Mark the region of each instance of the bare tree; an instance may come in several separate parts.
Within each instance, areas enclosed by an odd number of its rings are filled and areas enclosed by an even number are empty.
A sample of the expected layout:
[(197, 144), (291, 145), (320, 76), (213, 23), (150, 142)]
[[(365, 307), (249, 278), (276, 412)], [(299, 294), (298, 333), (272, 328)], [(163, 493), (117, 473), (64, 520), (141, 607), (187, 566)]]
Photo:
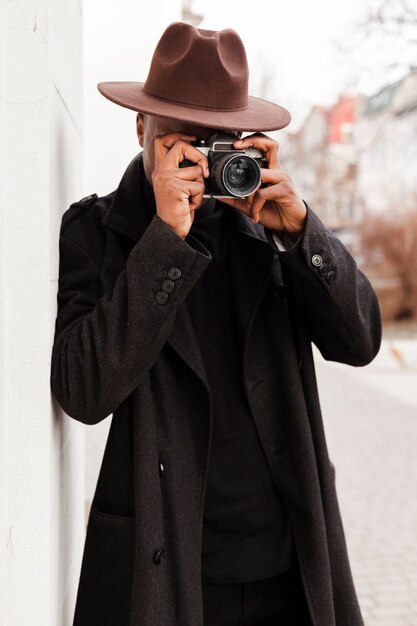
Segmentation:
[(345, 66), (343, 89), (350, 90), (356, 88), (361, 78), (372, 78), (375, 85), (375, 79), (380, 80), (380, 84), (376, 89), (405, 75), (417, 67), (417, 4), (415, 0), (368, 0), (363, 5), (362, 11), (355, 20), (348, 24), (344, 33), (333, 41), (334, 47), (339, 56), (341, 67)]
[[(364, 264), (381, 282), (396, 278), (398, 285), (395, 306), (391, 313), (395, 319), (417, 319), (417, 208), (406, 212), (401, 216), (390, 217), (386, 215), (368, 215), (358, 229), (362, 256)], [(384, 312), (384, 303), (383, 298), (381, 304)]]
[(193, 0), (183, 0), (182, 5), (182, 20), (195, 26), (196, 28), (201, 23), (203, 19), (203, 15), (198, 14), (193, 11)]
[(374, 7), (367, 7), (364, 18), (358, 22), (358, 26), (363, 30), (366, 36), (372, 35), (375, 29), (383, 29), (386, 33), (399, 37), (404, 37), (404, 27), (410, 27), (408, 41), (410, 43), (417, 44), (417, 5), (409, 0), (380, 0), (379, 4)]

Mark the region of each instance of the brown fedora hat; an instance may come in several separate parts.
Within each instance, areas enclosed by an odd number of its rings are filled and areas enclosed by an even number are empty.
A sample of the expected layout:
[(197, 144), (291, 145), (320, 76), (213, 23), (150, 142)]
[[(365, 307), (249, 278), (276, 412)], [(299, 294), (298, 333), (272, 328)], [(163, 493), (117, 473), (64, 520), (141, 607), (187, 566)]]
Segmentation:
[(289, 111), (280, 105), (248, 95), (248, 66), (244, 45), (238, 34), (232, 29), (217, 31), (198, 29), (187, 23), (175, 22), (168, 26), (158, 43), (154, 52), (146, 82), (99, 82), (97, 87), (101, 94), (116, 104), (140, 112), (172, 119), (182, 120), (199, 125), (218, 129), (242, 131), (259, 131), (278, 130), (288, 125), (291, 119)]

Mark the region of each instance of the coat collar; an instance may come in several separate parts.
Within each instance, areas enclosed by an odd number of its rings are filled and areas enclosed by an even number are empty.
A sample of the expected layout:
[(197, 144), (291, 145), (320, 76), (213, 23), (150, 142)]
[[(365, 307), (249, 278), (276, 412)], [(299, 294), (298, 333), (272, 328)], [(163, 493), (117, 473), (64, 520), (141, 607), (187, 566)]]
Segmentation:
[(114, 193), (109, 207), (103, 219), (103, 224), (130, 239), (134, 242), (137, 242), (151, 221), (155, 211), (153, 192), (151, 185), (147, 180), (144, 171), (142, 157), (142, 153), (138, 153), (130, 163), (122, 177), (118, 187)]
[[(264, 227), (260, 225), (254, 225), (248, 217), (241, 212), (225, 205), (227, 212), (230, 262), (232, 281), (233, 296), (236, 306), (238, 336), (242, 347), (242, 354), (245, 354), (254, 318), (259, 304), (270, 280), (278, 287), (285, 286), (278, 257), (266, 235)], [(155, 214), (155, 204), (153, 190), (144, 173), (141, 152), (130, 163), (123, 176), (103, 220), (104, 225), (136, 243), (144, 232)], [(167, 341), (172, 347), (208, 387), (208, 383), (203, 363), (188, 308), (184, 302), (178, 308), (174, 325)]]

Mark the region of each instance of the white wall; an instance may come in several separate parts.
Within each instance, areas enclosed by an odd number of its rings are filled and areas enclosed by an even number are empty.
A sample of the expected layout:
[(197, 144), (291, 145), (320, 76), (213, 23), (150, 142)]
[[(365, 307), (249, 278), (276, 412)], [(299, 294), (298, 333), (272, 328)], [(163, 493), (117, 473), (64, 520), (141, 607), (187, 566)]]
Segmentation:
[(9, 626), (53, 626), (70, 624), (84, 520), (83, 431), (51, 401), (49, 381), (51, 348), (55, 317), (58, 262), (58, 229), (61, 215), (70, 201), (81, 193), (82, 161), (82, 118), (81, 43), (82, 9), (81, 0), (15, 0), (0, 5), (0, 132), (1, 140), (0, 163), (0, 326), (0, 409), (1, 413), (0, 500), (2, 538), (0, 552), (0, 623)]

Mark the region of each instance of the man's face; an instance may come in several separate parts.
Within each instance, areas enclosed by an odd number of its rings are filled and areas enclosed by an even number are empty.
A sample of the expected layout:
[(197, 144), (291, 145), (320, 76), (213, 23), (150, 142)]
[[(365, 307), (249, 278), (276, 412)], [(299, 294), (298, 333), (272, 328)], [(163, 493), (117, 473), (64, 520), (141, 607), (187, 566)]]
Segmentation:
[[(155, 138), (174, 133), (181, 133), (195, 136), (200, 140), (207, 140), (214, 132), (228, 132), (216, 129), (199, 126), (194, 124), (147, 114), (143, 117), (140, 113), (137, 117), (137, 133), (140, 145), (143, 149), (143, 161), (145, 173), (148, 180), (152, 184), (151, 176), (155, 166), (154, 151), (154, 142)], [(236, 133), (239, 137), (242, 133)]]

